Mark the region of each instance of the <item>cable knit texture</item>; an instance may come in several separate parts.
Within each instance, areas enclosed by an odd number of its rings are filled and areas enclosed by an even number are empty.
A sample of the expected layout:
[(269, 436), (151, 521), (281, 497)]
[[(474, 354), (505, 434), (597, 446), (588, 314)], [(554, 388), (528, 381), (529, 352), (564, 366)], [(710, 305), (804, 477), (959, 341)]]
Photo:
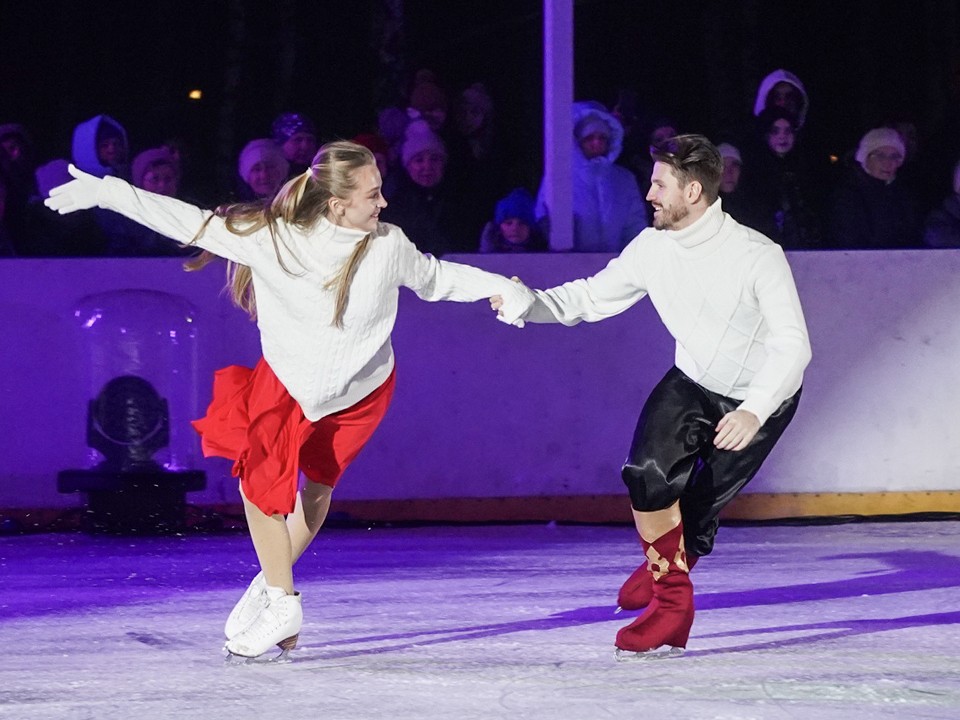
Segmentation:
[[(310, 422), (352, 406), (385, 382), (395, 364), (390, 338), (396, 317), (399, 287), (406, 286), (424, 300), (474, 301), (502, 294), (511, 307), (526, 307), (523, 288), (504, 277), (469, 266), (440, 260), (420, 252), (398, 227), (381, 223), (353, 278), (342, 329), (333, 325), (336, 291), (324, 286), (336, 275), (366, 232), (337, 226), (322, 218), (316, 226), (306, 230), (279, 223), (280, 252), (289, 273), (280, 266), (267, 228), (249, 236), (237, 236), (227, 229), (223, 218), (213, 217), (196, 244), (212, 253), (251, 268), (256, 299), (263, 356)], [(182, 244), (190, 241), (211, 213), (178, 200), (143, 191), (115, 178), (105, 178), (99, 189), (98, 206), (116, 211)]]
[(708, 390), (742, 401), (739, 408), (754, 413), (762, 423), (801, 386), (803, 372), (811, 357), (808, 334), (792, 274), (782, 249), (763, 235), (741, 225), (723, 211), (719, 199), (694, 224), (677, 232), (647, 228), (598, 274), (537, 293), (537, 301), (524, 318), (529, 321), (575, 324), (582, 320), (598, 321), (621, 313), (648, 294), (668, 330), (676, 341), (675, 363), (682, 372)]

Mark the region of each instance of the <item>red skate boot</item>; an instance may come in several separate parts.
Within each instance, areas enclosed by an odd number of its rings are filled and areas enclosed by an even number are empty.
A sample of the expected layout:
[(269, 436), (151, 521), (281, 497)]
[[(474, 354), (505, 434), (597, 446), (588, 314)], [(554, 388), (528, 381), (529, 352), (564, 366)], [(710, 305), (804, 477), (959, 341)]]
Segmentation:
[(616, 656), (619, 661), (681, 655), (688, 639), (694, 616), (693, 591), (685, 555), (682, 523), (649, 544), (642, 539), (652, 583), (653, 596), (646, 609), (635, 621), (618, 632), (616, 638)]

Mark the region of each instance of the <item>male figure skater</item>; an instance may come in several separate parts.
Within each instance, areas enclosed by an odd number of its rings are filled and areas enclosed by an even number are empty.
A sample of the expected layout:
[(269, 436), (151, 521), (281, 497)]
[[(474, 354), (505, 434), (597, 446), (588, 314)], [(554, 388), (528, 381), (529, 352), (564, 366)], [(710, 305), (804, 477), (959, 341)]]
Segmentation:
[[(634, 622), (617, 632), (617, 659), (681, 653), (686, 645), (694, 616), (693, 591), (688, 572), (698, 558), (712, 551), (720, 511), (753, 477), (793, 417), (799, 399), (803, 372), (811, 357), (807, 329), (791, 272), (781, 247), (723, 212), (718, 194), (724, 162), (716, 148), (702, 135), (677, 135), (651, 151), (654, 163), (648, 200), (654, 208), (653, 227), (644, 230), (597, 275), (540, 291), (522, 318), (531, 322), (559, 322), (566, 325), (603, 320), (623, 312), (647, 294), (676, 342), (675, 363), (651, 393), (642, 409), (622, 476), (629, 491), (635, 522), (647, 560), (620, 589), (620, 605), (628, 609), (647, 608)], [(492, 307), (499, 310), (500, 298), (491, 298)]]

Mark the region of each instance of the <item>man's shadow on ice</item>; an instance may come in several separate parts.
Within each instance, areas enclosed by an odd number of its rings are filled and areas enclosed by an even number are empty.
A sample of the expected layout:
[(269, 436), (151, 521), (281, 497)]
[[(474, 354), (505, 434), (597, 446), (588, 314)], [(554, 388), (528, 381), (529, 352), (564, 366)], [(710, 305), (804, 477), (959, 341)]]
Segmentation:
[[(820, 601), (865, 596), (880, 596), (905, 592), (960, 587), (960, 565), (955, 557), (936, 553), (881, 553), (833, 555), (822, 558), (824, 563), (834, 560), (871, 560), (885, 564), (889, 569), (877, 572), (869, 571), (841, 579), (728, 592), (701, 593), (696, 596), (697, 611)], [(296, 653), (301, 660), (328, 660), (399, 651), (433, 645), (474, 640), (520, 632), (553, 630), (614, 621), (627, 625), (639, 612), (615, 615), (611, 604), (571, 609), (535, 619), (356, 637), (309, 645)], [(894, 618), (856, 619), (756, 628), (697, 636), (702, 639), (793, 632), (806, 633), (801, 637), (754, 642), (733, 647), (686, 652), (686, 656), (703, 656), (807, 644), (824, 640), (886, 631), (895, 629), (960, 623), (960, 608), (944, 612)], [(350, 649), (344, 646), (371, 644), (380, 646)]]

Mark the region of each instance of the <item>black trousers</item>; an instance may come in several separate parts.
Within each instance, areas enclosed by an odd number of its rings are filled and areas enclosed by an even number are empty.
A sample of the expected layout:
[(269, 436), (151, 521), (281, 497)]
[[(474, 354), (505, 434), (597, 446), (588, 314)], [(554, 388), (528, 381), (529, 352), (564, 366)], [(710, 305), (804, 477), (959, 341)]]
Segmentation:
[(741, 402), (706, 390), (673, 367), (652, 391), (640, 414), (628, 458), (622, 469), (622, 477), (629, 491), (632, 507), (641, 512), (663, 510), (679, 500), (687, 552), (700, 556), (708, 554), (712, 551), (721, 509), (753, 478), (795, 414), (801, 391), (784, 401), (762, 426), (749, 445), (741, 451), (717, 450), (713, 444), (716, 425), (724, 415), (736, 409)]

